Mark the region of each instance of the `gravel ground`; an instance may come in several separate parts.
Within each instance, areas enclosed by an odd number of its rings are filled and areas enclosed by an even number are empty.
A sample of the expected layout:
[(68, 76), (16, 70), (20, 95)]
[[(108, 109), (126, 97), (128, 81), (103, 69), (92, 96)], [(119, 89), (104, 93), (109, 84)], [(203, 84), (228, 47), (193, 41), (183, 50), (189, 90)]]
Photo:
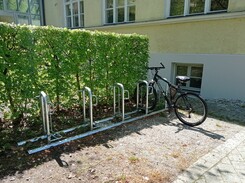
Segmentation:
[[(204, 123), (197, 127), (189, 127), (179, 122), (172, 113), (169, 117), (164, 113), (128, 124), (79, 140), (70, 143), (44, 152), (37, 155), (28, 155), (29, 161), (24, 163), (30, 166), (26, 166), (17, 164), (13, 166), (14, 171), (10, 174), (2, 175), (0, 181), (4, 183), (9, 182), (58, 182), (84, 182), (89, 183), (116, 182), (129, 183), (148, 182), (171, 182), (185, 169), (193, 163), (199, 158), (224, 142), (245, 127), (238, 124), (245, 124), (245, 102), (237, 101), (215, 100), (209, 100), (208, 105), (210, 115)], [(12, 157), (8, 157), (10, 162)], [(36, 164), (37, 160), (40, 163)]]

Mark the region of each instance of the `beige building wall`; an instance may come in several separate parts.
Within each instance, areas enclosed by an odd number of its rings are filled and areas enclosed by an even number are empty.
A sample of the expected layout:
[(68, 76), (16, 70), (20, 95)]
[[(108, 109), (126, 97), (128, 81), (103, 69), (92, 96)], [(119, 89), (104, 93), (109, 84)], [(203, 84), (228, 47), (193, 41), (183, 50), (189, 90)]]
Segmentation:
[(136, 22), (139, 22), (153, 20), (158, 20), (163, 19), (164, 15), (164, 0), (136, 0), (135, 5), (136, 3)]
[[(136, 18), (135, 22), (146, 22), (151, 21), (162, 20), (166, 18), (168, 5), (170, 0), (135, 0), (136, 8)], [(85, 22), (85, 27), (103, 26), (104, 20), (103, 21), (104, 11), (104, 0), (84, 0)], [(46, 24), (55, 26), (60, 27), (65, 27), (65, 21), (63, 0), (44, 0), (45, 6), (45, 14)], [(236, 12), (245, 11), (245, 0), (229, 0), (228, 12)]]
[(103, 25), (103, 0), (84, 0), (84, 10), (85, 15), (84, 19), (85, 25), (86, 27), (101, 26)]
[(159, 52), (164, 53), (176, 53), (217, 54), (245, 54), (245, 34), (243, 33), (245, 29), (245, 13), (243, 17), (238, 16), (232, 15), (234, 16), (222, 17), (217, 18), (217, 15), (210, 16), (205, 20), (200, 20), (199, 18), (195, 18), (191, 17), (183, 18), (179, 21), (173, 20), (165, 20), (153, 22), (145, 23), (139, 23), (113, 26), (97, 27), (92, 29), (104, 31), (108, 31), (120, 33), (136, 33), (146, 35), (149, 37), (150, 43), (150, 51), (157, 53)]
[(245, 1), (243, 0), (229, 0), (228, 11), (229, 12), (235, 12), (244, 11), (245, 9)]
[(65, 27), (64, 12), (63, 0), (44, 0), (44, 7), (45, 19), (46, 25), (52, 25), (58, 27)]

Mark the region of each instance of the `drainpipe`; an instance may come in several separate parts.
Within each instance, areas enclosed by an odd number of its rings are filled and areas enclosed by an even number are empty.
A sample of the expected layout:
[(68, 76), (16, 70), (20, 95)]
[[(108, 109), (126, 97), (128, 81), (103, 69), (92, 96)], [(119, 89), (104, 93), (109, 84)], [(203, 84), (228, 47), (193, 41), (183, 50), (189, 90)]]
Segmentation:
[(40, 0), (41, 5), (40, 3), (41, 7), (41, 11), (42, 9), (41, 14), (42, 19), (41, 22), (42, 24), (40, 25), (45, 26), (46, 25), (46, 21), (45, 12), (45, 2), (44, 1), (46, 0)]

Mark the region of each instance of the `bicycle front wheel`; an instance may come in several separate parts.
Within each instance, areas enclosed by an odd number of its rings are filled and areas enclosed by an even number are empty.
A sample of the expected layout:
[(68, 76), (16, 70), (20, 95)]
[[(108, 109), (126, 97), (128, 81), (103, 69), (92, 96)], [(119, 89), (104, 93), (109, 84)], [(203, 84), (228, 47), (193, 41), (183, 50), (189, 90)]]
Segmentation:
[(201, 124), (206, 120), (207, 116), (207, 105), (205, 101), (198, 95), (194, 93), (184, 93), (186, 94), (182, 94), (176, 99), (175, 104), (175, 113), (178, 119), (185, 124), (191, 126), (196, 126)]

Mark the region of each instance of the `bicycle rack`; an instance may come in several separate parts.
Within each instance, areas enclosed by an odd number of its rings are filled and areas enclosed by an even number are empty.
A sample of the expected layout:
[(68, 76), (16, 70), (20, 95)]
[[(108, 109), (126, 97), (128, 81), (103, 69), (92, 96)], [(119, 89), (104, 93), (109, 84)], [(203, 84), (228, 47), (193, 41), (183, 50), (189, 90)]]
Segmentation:
[[(126, 120), (125, 119), (125, 99), (130, 99), (129, 98), (129, 91), (127, 90), (125, 90), (123, 84), (119, 83), (115, 83), (117, 84), (114, 84), (113, 91), (113, 102), (114, 116), (118, 115), (117, 114), (121, 115), (122, 121)], [(125, 97), (125, 92), (127, 92), (128, 93), (128, 97), (126, 98)], [(116, 109), (118, 109), (118, 113), (117, 111)], [(118, 107), (117, 105), (118, 103)]]
[(41, 91), (40, 95), (41, 105), (41, 110), (43, 123), (43, 127), (44, 133), (46, 133), (48, 140), (48, 142), (51, 141), (51, 137), (50, 137), (52, 129), (52, 122), (50, 112), (50, 106), (48, 104), (48, 98), (45, 92)]
[[(139, 99), (140, 95), (139, 91), (140, 93), (139, 89), (139, 85), (143, 83), (144, 84), (146, 85), (146, 103), (145, 110), (145, 114), (148, 114), (148, 107), (149, 103), (148, 102), (149, 88), (149, 83), (145, 80), (140, 80), (137, 84), (137, 89), (136, 104), (137, 110), (139, 110)], [(143, 101), (143, 99), (140, 100)]]
[[(90, 130), (93, 130), (93, 124), (94, 126), (93, 119), (93, 106), (96, 106), (97, 104), (97, 97), (94, 95), (92, 95), (92, 92), (90, 88), (89, 87), (85, 87), (80, 91), (82, 92), (83, 104), (83, 112), (84, 122), (86, 122), (86, 94), (85, 96), (86, 92), (87, 91), (89, 99), (89, 110), (90, 126)], [(93, 105), (92, 98), (95, 97), (96, 99), (96, 104)]]
[(63, 137), (60, 134), (56, 133), (52, 133), (53, 129), (52, 128), (52, 122), (51, 113), (52, 115), (51, 109), (50, 111), (52, 105), (48, 97), (45, 92), (41, 91), (39, 96), (37, 97), (40, 97), (41, 109), (41, 116), (43, 123), (43, 129), (44, 135), (40, 136), (41, 137), (37, 137), (24, 141), (18, 142), (18, 146), (24, 145), (29, 142), (35, 142), (39, 140), (42, 140), (47, 139), (48, 143), (59, 139)]
[[(108, 118), (103, 119), (96, 121), (93, 120), (93, 106), (98, 104), (97, 96), (93, 95), (91, 89), (88, 87), (84, 87), (80, 92), (82, 92), (83, 110), (84, 121), (82, 122), (87, 122), (86, 113), (86, 92), (88, 97), (89, 117), (89, 124), (85, 123), (74, 127), (57, 132), (53, 133), (52, 126), (52, 122), (50, 114), (50, 105), (51, 105), (48, 101), (48, 96), (42, 91), (40, 95), (41, 100), (41, 114), (43, 122), (43, 126), (45, 135), (24, 141), (18, 143), (19, 146), (23, 145), (29, 142), (35, 142), (41, 139), (43, 140), (46, 139), (48, 140), (48, 144), (34, 149), (28, 150), (28, 153), (31, 154), (39, 152), (71, 141), (75, 140), (107, 130), (121, 125), (127, 123), (134, 121), (165, 111), (165, 109), (160, 110), (149, 113), (148, 106), (148, 94), (149, 85), (147, 81), (142, 80), (137, 83), (137, 92), (136, 111), (128, 112), (130, 113), (125, 113), (125, 100), (129, 98), (129, 91), (125, 90), (123, 84), (117, 83), (113, 85), (113, 116)], [(140, 111), (139, 104), (139, 85), (143, 82), (146, 86), (146, 99), (145, 114), (134, 117), (129, 116)], [(90, 125), (90, 131), (77, 135), (63, 139), (61, 134), (67, 133), (75, 130)], [(97, 125), (101, 123), (107, 122), (112, 120), (116, 115), (120, 115), (121, 119), (122, 120), (115, 123), (111, 123), (107, 126), (102, 127), (98, 128)], [(97, 103), (93, 104), (93, 97), (96, 97), (96, 102)], [(125, 98), (125, 93), (128, 93), (128, 97)]]

